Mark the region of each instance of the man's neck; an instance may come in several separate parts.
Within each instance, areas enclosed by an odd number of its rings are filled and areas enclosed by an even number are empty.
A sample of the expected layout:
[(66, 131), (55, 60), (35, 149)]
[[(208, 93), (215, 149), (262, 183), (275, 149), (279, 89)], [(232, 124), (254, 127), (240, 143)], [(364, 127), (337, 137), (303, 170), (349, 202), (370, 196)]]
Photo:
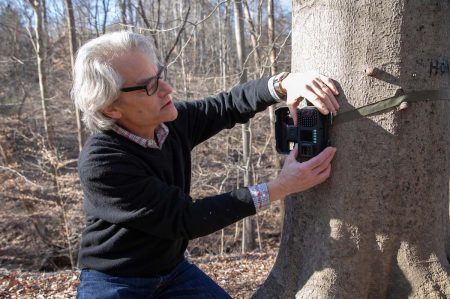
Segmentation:
[(129, 126), (118, 121), (117, 124), (118, 125), (124, 129), (135, 135), (146, 139), (150, 139), (155, 140), (155, 133), (157, 126), (149, 128), (143, 128), (139, 127), (133, 128), (133, 126)]

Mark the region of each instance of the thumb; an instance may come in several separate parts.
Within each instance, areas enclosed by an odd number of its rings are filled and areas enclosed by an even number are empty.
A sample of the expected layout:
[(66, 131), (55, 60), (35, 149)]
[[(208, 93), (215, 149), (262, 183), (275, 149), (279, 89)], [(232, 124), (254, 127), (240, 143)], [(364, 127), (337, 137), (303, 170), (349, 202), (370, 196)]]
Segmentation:
[(291, 150), (289, 154), (287, 159), (294, 161), (296, 161), (296, 159), (298, 155), (298, 144), (295, 144), (294, 148)]
[(293, 120), (294, 124), (294, 126), (297, 126), (298, 124), (298, 118), (297, 111), (298, 103), (291, 105), (288, 106), (290, 113), (291, 116)]

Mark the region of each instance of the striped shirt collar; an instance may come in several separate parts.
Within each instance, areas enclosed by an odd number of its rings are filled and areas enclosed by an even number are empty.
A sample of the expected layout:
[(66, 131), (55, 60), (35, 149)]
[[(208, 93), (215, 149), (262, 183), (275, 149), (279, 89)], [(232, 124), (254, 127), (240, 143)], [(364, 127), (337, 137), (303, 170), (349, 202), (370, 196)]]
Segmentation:
[(164, 124), (160, 124), (155, 130), (156, 140), (144, 138), (136, 135), (123, 128), (116, 124), (115, 124), (110, 128), (118, 134), (125, 137), (130, 140), (136, 143), (145, 148), (161, 149), (169, 133), (168, 127)]

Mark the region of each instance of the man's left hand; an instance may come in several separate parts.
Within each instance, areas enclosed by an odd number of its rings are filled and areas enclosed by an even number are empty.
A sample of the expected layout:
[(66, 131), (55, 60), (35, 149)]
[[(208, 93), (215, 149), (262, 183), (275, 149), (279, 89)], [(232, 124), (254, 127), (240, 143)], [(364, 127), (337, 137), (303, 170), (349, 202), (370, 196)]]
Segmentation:
[(339, 93), (334, 83), (330, 78), (312, 71), (311, 72), (299, 73), (292, 73), (282, 80), (281, 84), (283, 89), (285, 89), (287, 93), (287, 104), (294, 120), (294, 124), (297, 125), (297, 115), (296, 110), (299, 105), (301, 98), (305, 98), (315, 106), (322, 114), (326, 115), (331, 112), (336, 115), (339, 105), (336, 99), (336, 97)]

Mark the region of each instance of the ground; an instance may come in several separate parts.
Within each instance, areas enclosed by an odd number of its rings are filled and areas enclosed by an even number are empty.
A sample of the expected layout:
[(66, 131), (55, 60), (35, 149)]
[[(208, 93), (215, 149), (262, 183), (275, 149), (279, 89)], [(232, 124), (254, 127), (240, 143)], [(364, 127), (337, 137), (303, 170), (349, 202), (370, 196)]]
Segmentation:
[[(206, 256), (190, 259), (211, 277), (234, 298), (249, 298), (264, 281), (274, 262), (276, 254), (274, 251), (266, 253), (250, 253), (243, 255), (237, 254), (221, 256), (205, 255)], [(76, 293), (76, 288), (79, 283), (79, 271), (66, 270), (62, 271), (41, 273), (37, 272), (17, 271), (13, 271), (2, 268), (0, 271), (0, 298), (40, 298), (45, 299), (74, 298)]]

